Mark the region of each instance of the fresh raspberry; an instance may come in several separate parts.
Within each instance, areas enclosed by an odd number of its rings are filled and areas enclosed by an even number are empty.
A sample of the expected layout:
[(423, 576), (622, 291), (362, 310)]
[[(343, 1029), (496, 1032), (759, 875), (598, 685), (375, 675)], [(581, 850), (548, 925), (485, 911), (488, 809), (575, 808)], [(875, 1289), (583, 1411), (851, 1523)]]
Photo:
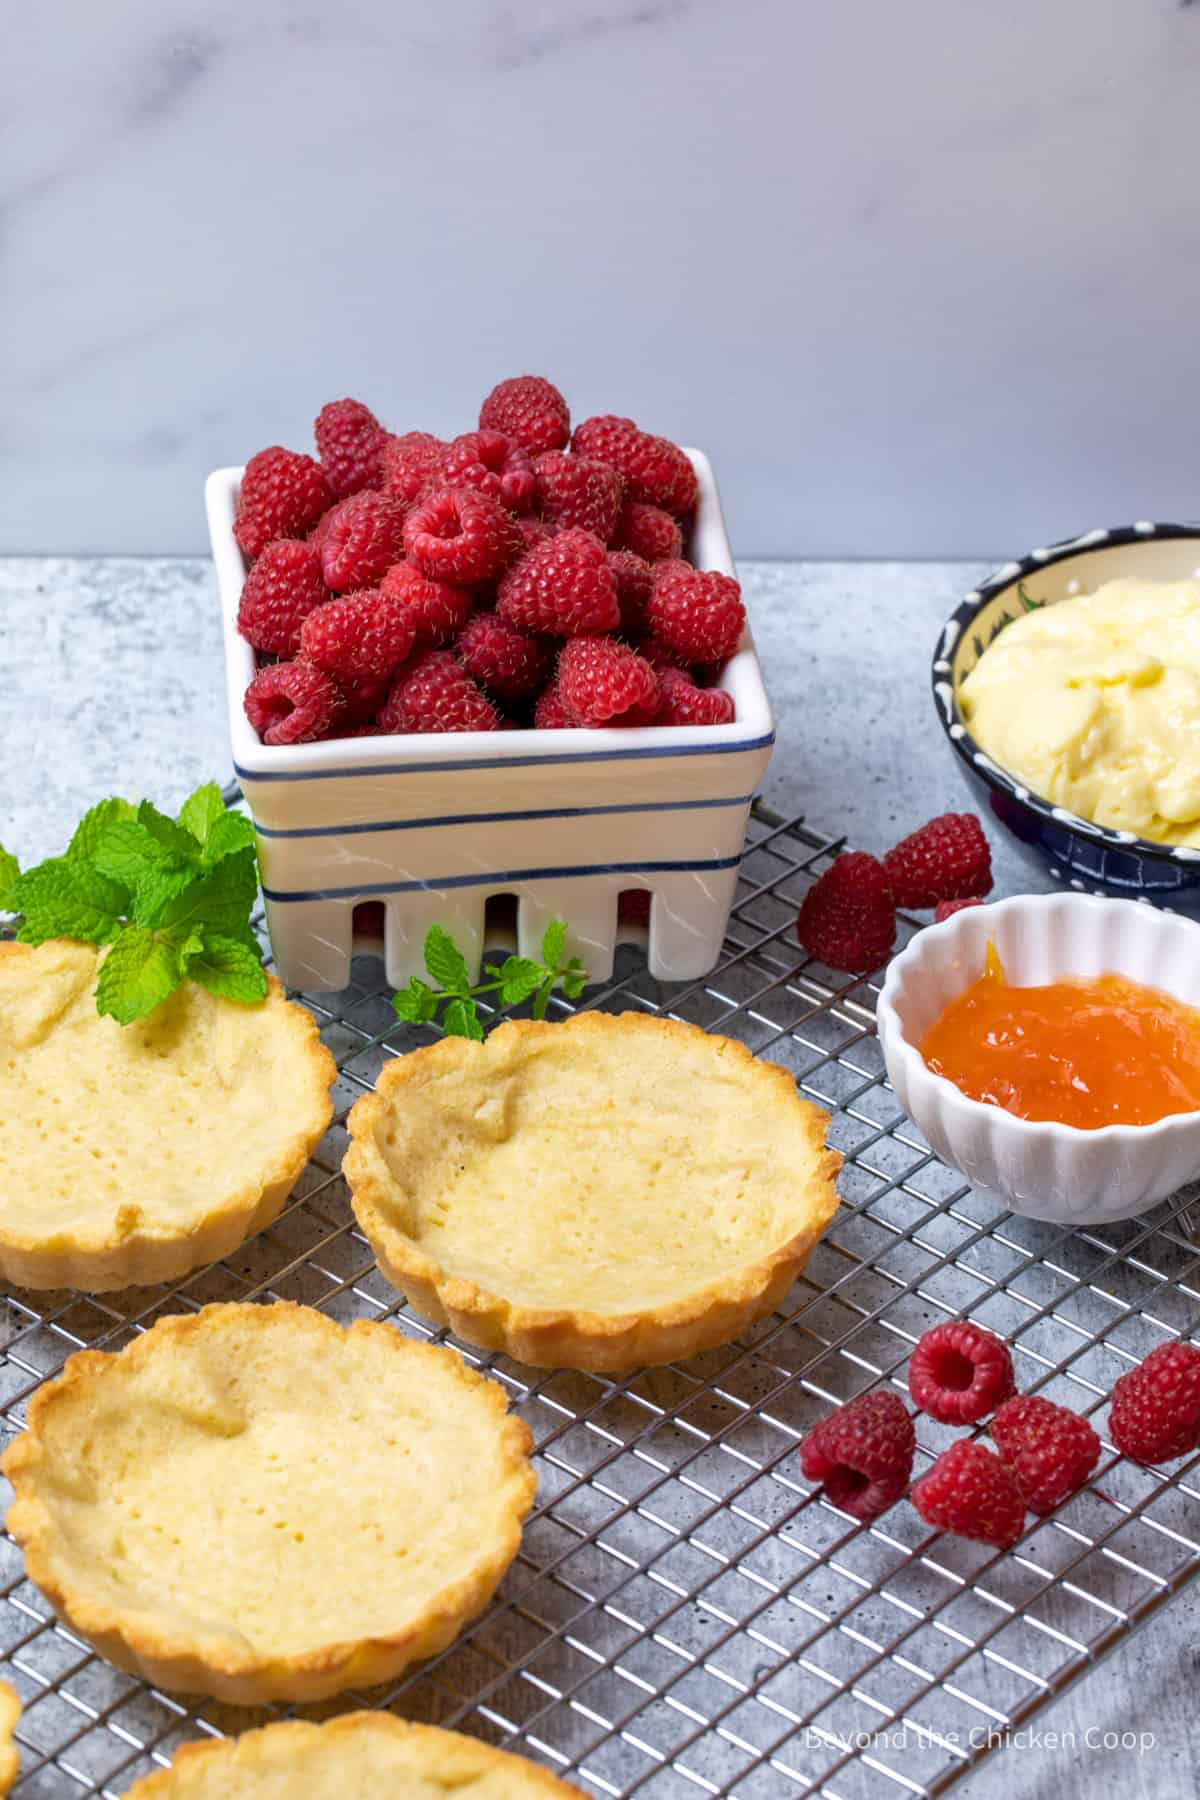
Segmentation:
[(626, 498), (656, 505), (679, 517), (687, 517), (693, 511), (697, 496), (697, 480), (691, 463), (680, 448), (667, 439), (643, 432), (632, 419), (605, 414), (581, 422), (572, 436), (572, 450), (618, 470), (625, 479)]
[[(690, 666), (674, 652), (668, 650), (654, 637), (645, 637), (638, 644), (638, 651), (651, 665), (659, 673), (666, 669), (672, 669), (685, 674), (690, 674)], [(616, 553), (609, 552), (610, 558)]]
[(735, 651), (746, 621), (739, 582), (719, 572), (701, 572), (681, 560), (655, 563), (652, 588), (645, 615), (651, 630), (664, 646), (690, 663), (723, 663)]
[(889, 955), (895, 936), (895, 907), (882, 865), (874, 858), (864, 853), (842, 853), (811, 887), (800, 906), (796, 927), (798, 940), (807, 953), (829, 967), (862, 974), (879, 966)]
[(381, 584), (382, 591), (395, 597), (407, 607), (413, 620), (416, 643), (428, 647), (440, 646), (458, 635), (475, 608), (475, 594), (471, 589), (423, 576), (414, 564), (405, 561), (395, 564), (385, 575)]
[(618, 605), (620, 610), (620, 630), (629, 637), (638, 637), (644, 629), (646, 603), (649, 597), (652, 575), (650, 565), (640, 556), (629, 550), (610, 550), (607, 554), (607, 563), (616, 583)]
[(331, 505), (333, 497), (323, 468), (312, 458), (275, 445), (252, 456), (244, 469), (233, 530), (237, 542), (247, 556), (257, 558), (273, 539), (302, 537)]
[(967, 898), (963, 899), (938, 901), (935, 910), (935, 923), (939, 923), (959, 912), (966, 909), (981, 906), (984, 902), (978, 898)]
[(718, 688), (698, 688), (685, 672), (669, 668), (658, 672), (662, 701), (656, 720), (657, 724), (683, 726), (728, 724), (734, 720), (735, 708), (732, 696)]
[(339, 736), (373, 735), (376, 730), (374, 719), (386, 700), (390, 684), (388, 677), (383, 679), (351, 683), (339, 682), (345, 706), (341, 716)]
[(537, 691), (543, 684), (553, 654), (546, 642), (518, 631), (494, 611), (480, 611), (470, 619), (454, 644), (454, 654), (467, 672), (491, 694), (504, 701), (520, 699)]
[(369, 588), (336, 598), (308, 615), (301, 630), (301, 654), (307, 660), (342, 682), (352, 684), (380, 681), (392, 674), (410, 653), (415, 639), (415, 624), (405, 604), (380, 588)]
[(617, 639), (595, 636), (577, 636), (570, 639), (560, 653), (556, 677), (559, 694), (567, 714), (582, 726), (649, 723), (658, 707), (658, 676), (640, 656)]
[(499, 729), (499, 716), (491, 702), (448, 651), (430, 650), (418, 653), (398, 671), (378, 721), (385, 731), (395, 733), (487, 731)]
[(989, 893), (993, 885), (989, 847), (976, 814), (946, 814), (932, 820), (897, 844), (883, 859), (897, 905), (908, 908), (933, 907), (937, 902), (981, 897)]
[(317, 450), (331, 490), (340, 499), (366, 488), (379, 486), (382, 479), (381, 454), (387, 435), (372, 412), (362, 403), (350, 397), (325, 404), (314, 422), (314, 434)]
[(1038, 1513), (1050, 1512), (1085, 1482), (1100, 1457), (1101, 1441), (1087, 1419), (1040, 1396), (1015, 1396), (1002, 1404), (991, 1421), (990, 1434), (1005, 1464), (1010, 1467), (1026, 1507)]
[(311, 545), (296, 539), (278, 539), (267, 546), (246, 576), (239, 603), (238, 630), (256, 649), (287, 657), (294, 656), (299, 646), (300, 629), (306, 616), (330, 597), (322, 577), (319, 557)]
[(913, 1485), (910, 1498), (923, 1520), (933, 1527), (1000, 1548), (1010, 1548), (1022, 1534), (1026, 1509), (1013, 1474), (992, 1452), (973, 1440), (961, 1439), (940, 1455), (929, 1471)]
[(285, 745), (312, 741), (326, 734), (339, 715), (343, 704), (340, 690), (326, 673), (304, 662), (278, 662), (259, 671), (247, 688), (244, 698), (245, 714), (266, 745)]
[(570, 418), (567, 403), (557, 388), (542, 376), (524, 375), (502, 381), (488, 395), (480, 408), (479, 427), (507, 433), (533, 457), (549, 450), (565, 448), (570, 437)]
[(323, 574), (327, 585), (337, 593), (374, 586), (403, 553), (403, 538), (406, 509), (397, 499), (381, 492), (366, 490), (341, 501), (321, 523), (319, 544)]
[(627, 500), (621, 508), (613, 538), (615, 547), (633, 551), (648, 562), (678, 560), (682, 557), (683, 535), (678, 521), (663, 509), (641, 501)]
[(529, 512), (534, 502), (536, 483), (533, 465), (528, 455), (515, 440), (498, 431), (480, 430), (454, 438), (445, 451), (439, 478), (447, 485), (473, 487), (497, 500), (511, 512), (523, 514)]
[(1006, 1344), (988, 1330), (969, 1321), (948, 1321), (922, 1334), (911, 1356), (909, 1371), (909, 1390), (914, 1404), (942, 1423), (968, 1424), (979, 1420), (1015, 1393), (1012, 1359)]
[(501, 579), (497, 592), (497, 610), (518, 630), (562, 636), (602, 633), (616, 629), (621, 624), (616, 583), (607, 562), (604, 547), (594, 535), (580, 528), (567, 528), (524, 555)]
[(538, 697), (534, 707), (533, 728), (544, 730), (578, 728), (576, 721), (566, 713), (556, 682), (551, 682)]
[(1200, 1447), (1200, 1348), (1188, 1342), (1168, 1342), (1151, 1351), (1138, 1366), (1120, 1377), (1114, 1386), (1109, 1417), (1109, 1433), (1115, 1446), (1125, 1455), (1146, 1463), (1159, 1463), (1183, 1456)]
[(539, 457), (535, 463), (538, 499), (542, 516), (557, 527), (580, 527), (590, 531), (606, 545), (612, 538), (620, 511), (623, 483), (619, 474), (611, 468), (562, 451), (550, 451)]
[(527, 514), (517, 517), (517, 524), (526, 550), (533, 549), (537, 544), (555, 536), (557, 528), (548, 521), (531, 514)]
[(403, 541), (409, 557), (424, 574), (441, 581), (464, 584), (489, 581), (500, 574), (521, 552), (524, 543), (511, 514), (495, 499), (469, 488), (437, 488), (420, 500), (407, 517)]
[(830, 1503), (864, 1522), (878, 1517), (904, 1496), (910, 1479), (916, 1443), (913, 1421), (898, 1395), (886, 1389), (860, 1394), (817, 1423), (805, 1436), (800, 1447), (801, 1469), (807, 1481), (823, 1484)]
[(444, 441), (426, 432), (415, 431), (387, 438), (380, 452), (381, 480), (383, 488), (407, 505), (412, 505), (430, 482), (438, 477), (446, 449)]

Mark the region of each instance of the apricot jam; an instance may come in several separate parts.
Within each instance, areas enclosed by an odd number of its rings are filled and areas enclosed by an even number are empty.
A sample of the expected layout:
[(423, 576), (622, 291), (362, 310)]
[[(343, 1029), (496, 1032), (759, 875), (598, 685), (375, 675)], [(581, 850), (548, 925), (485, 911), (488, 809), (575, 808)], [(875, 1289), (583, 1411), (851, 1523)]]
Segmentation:
[(928, 1068), (952, 1081), (967, 1096), (1004, 1108), (1019, 1117), (1092, 1129), (1114, 1124), (1145, 1125), (1169, 1115), (1200, 1109), (1200, 1011), (1117, 973), (1025, 987), (1009, 984), (994, 945), (989, 945), (984, 973), (944, 1009), (919, 1046)]

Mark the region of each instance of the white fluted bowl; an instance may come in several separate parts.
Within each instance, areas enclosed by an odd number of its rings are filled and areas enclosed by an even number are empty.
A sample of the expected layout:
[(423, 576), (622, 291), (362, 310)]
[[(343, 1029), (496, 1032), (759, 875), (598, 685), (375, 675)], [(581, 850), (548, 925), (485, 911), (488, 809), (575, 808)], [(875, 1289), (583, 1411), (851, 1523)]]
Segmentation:
[(1086, 1129), (1018, 1118), (1004, 1109), (966, 1097), (951, 1081), (928, 1070), (917, 1045), (945, 1007), (982, 972), (989, 939), (995, 943), (1008, 977), (1019, 986), (1116, 972), (1200, 1008), (1200, 924), (1141, 903), (1071, 894), (1018, 897), (957, 913), (941, 924), (922, 929), (890, 966), (878, 1003), (878, 1031), (888, 1073), (899, 1100), (941, 1159), (1011, 1209), (1031, 1217), (1076, 1226), (1137, 1216), (1200, 1174), (1200, 1112), (1175, 1114), (1149, 1125)]

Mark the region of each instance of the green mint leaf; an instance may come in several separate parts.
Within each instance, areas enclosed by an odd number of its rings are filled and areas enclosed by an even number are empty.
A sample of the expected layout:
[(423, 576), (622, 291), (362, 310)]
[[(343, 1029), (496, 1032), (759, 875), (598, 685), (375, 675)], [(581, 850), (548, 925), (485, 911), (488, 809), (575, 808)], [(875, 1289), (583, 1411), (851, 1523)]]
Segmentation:
[(268, 990), (267, 977), (256, 949), (251, 949), (239, 938), (213, 931), (193, 932), (188, 943), (195, 942), (195, 948), (184, 947), (180, 954), (187, 978), (201, 984), (218, 996), (246, 1004), (264, 1000)]
[(213, 829), (221, 818), (225, 816), (226, 808), (219, 788), (214, 781), (199, 786), (184, 802), (178, 816), (178, 824), (204, 849)]
[(455, 997), (450, 1000), (446, 1007), (442, 1023), (444, 1033), (448, 1036), (457, 1036), (479, 1041), (483, 1039), (483, 1029), (479, 1020), (475, 1003), (471, 998)]
[(561, 985), (566, 998), (573, 1001), (579, 998), (587, 984), (588, 977), (586, 968), (580, 959), (574, 957), (562, 971), (560, 977)]
[(99, 824), (91, 835), (91, 851), (87, 858), (100, 872), (131, 890), (146, 878), (175, 870), (179, 861), (138, 819), (114, 817)]
[(1032, 597), (1027, 591), (1023, 579), (1017, 582), (1017, 591), (1026, 612), (1042, 609), (1047, 602)]
[(96, 998), (97, 1010), (125, 1025), (149, 1013), (177, 988), (184, 976), (178, 950), (158, 933), (136, 926), (127, 926), (122, 930), (101, 964), (97, 983)]
[(213, 865), (243, 849), (255, 849), (256, 841), (254, 827), (251, 820), (244, 814), (234, 811), (226, 811), (214, 824), (203, 850), (203, 860), (206, 865)]
[(137, 922), (147, 926), (172, 929), (173, 935), (193, 925), (229, 936), (245, 932), (257, 892), (257, 869), (253, 850), (245, 849), (227, 856), (209, 871), (195, 871), (186, 886), (152, 906), (138, 898)]
[(101, 801), (86, 813), (75, 830), (66, 853), (68, 859), (90, 861), (94, 859), (99, 838), (110, 824), (118, 820), (135, 820), (136, 810), (128, 801), (115, 797)]
[(536, 1020), (544, 1020), (546, 1016), (550, 997), (555, 985), (555, 977), (552, 972), (542, 982), (536, 993), (532, 1008), (532, 1017)]
[(554, 919), (547, 925), (542, 942), (542, 961), (548, 970), (556, 970), (561, 963), (566, 943), (567, 927), (566, 920)]
[(12, 912), (16, 910), (13, 898), (13, 892), (20, 873), (18, 859), (0, 845), (0, 912)]
[(177, 861), (199, 862), (198, 846), (192, 834), (154, 806), (149, 800), (142, 800), (137, 809), (137, 822), (152, 835), (155, 841)]
[(496, 972), (500, 984), (500, 1000), (505, 1005), (519, 1004), (531, 996), (548, 973), (541, 965), (529, 959), (511, 954)]
[[(424, 945), (424, 958), (427, 971), (434, 982), (448, 993), (463, 996), (470, 988), (470, 979), (466, 959), (446, 929), (436, 923), (428, 930)], [(465, 1032), (455, 1032), (450, 1035), (473, 1035)]]
[(407, 987), (393, 996), (393, 1006), (399, 1018), (405, 1022), (423, 1024), (431, 1022), (435, 1018), (439, 1000), (433, 990), (417, 976), (412, 976)]
[(128, 902), (128, 891), (84, 862), (63, 857), (48, 860), (21, 874), (10, 891), (9, 902), (23, 917), (18, 937), (21, 942), (38, 944), (55, 937), (67, 937), (100, 944), (112, 941)]

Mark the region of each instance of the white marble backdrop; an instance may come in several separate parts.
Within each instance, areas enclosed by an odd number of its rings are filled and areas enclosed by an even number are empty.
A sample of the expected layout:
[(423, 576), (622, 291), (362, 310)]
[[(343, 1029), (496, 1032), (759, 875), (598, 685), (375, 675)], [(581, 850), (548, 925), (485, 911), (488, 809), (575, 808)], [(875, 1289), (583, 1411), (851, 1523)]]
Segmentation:
[(493, 379), (528, 368), (554, 374), (580, 411), (627, 410), (715, 455), (738, 549), (747, 555), (1003, 554), (1104, 521), (1200, 514), (1196, 387), (1200, 246), (1195, 124), (1200, 64), (1200, 9), (1166, 0), (447, 0), (59, 0), (9, 10), (0, 65), (0, 550), (185, 552), (203, 547), (199, 486), (205, 470), (275, 440), (303, 443), (316, 405), (341, 392), (362, 393), (399, 428), (463, 429)]

